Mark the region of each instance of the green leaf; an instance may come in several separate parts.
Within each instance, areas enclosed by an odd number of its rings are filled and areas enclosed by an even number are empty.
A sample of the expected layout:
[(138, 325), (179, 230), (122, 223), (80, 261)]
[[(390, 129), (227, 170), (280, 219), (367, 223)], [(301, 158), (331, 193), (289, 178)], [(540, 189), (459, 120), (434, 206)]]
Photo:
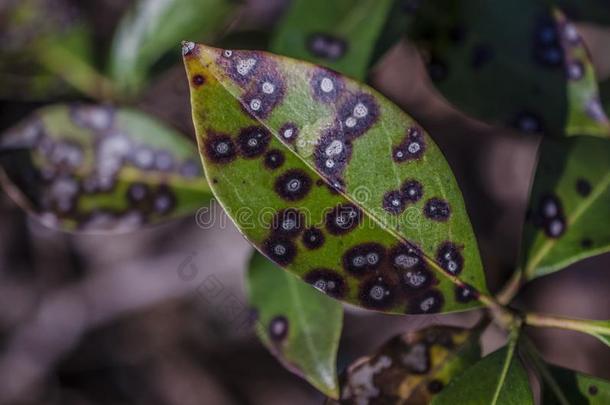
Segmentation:
[(554, 366), (548, 367), (553, 381), (554, 388), (548, 382), (543, 385), (542, 402), (545, 405), (605, 405), (610, 403), (610, 382), (579, 372)]
[(276, 32), (270, 48), (274, 53), (314, 62), (329, 67), (342, 73), (362, 80), (366, 76), (376, 42), (380, 34), (392, 5), (392, 0), (293, 0), (287, 13), (283, 18)]
[(610, 250), (610, 231), (603, 219), (610, 217), (610, 140), (587, 137), (557, 140), (544, 140), (540, 147), (540, 157), (530, 199), (529, 214), (524, 231), (523, 248), (523, 266), (527, 280), (560, 270), (577, 261)]
[(349, 366), (341, 380), (341, 404), (365, 404), (372, 403), (395, 404), (428, 404), (451, 380), (480, 359), (481, 351), (478, 340), (480, 333), (461, 328), (445, 326), (433, 326), (425, 329), (394, 337), (380, 348), (376, 354), (358, 359)]
[(455, 179), (440, 150), (417, 123), (377, 92), (328, 70), (305, 63), (260, 52), (221, 50), (191, 43), (184, 43), (185, 62), (190, 83), (194, 122), (207, 176), (214, 193), (229, 215), (250, 242), (280, 265), (311, 283), (332, 280), (335, 287), (326, 291), (334, 297), (366, 308), (395, 313), (425, 313), (458, 311), (480, 306), (476, 299), (486, 293), (485, 281), (475, 238)]
[(515, 355), (515, 341), (512, 341), (509, 345), (487, 356), (455, 378), (438, 396), (433, 399), (432, 403), (436, 405), (450, 404), (473, 405), (521, 405), (534, 404), (533, 398), (526, 371), (520, 361)]
[(331, 299), (277, 266), (255, 251), (251, 259), (247, 279), (250, 303), (258, 315), (258, 321), (256, 326), (257, 334), (263, 343), (288, 369), (301, 376), (326, 395), (334, 398), (338, 398), (338, 386), (336, 372), (336, 358), (343, 321), (343, 309), (340, 303)]
[(235, 1), (228, 0), (138, 0), (120, 22), (113, 41), (110, 57), (110, 74), (120, 88), (129, 93), (133, 93), (140, 89), (147, 79), (153, 65), (167, 52), (175, 49), (175, 44), (185, 38), (193, 37), (204, 40), (209, 40), (218, 34), (227, 21), (227, 17), (234, 9)]
[(126, 231), (163, 220), (190, 213), (208, 202), (211, 196), (208, 186), (201, 173), (201, 168), (196, 148), (179, 134), (147, 116), (134, 111), (98, 105), (56, 105), (38, 110), (30, 117), (0, 138), (0, 164), (3, 170), (2, 182), (12, 198), (48, 226), (64, 230), (96, 233), (110, 231)]
[(410, 34), (426, 52), (430, 76), (444, 96), (460, 109), (480, 119), (513, 127), (525, 132), (543, 133), (555, 136), (587, 135), (610, 136), (610, 128), (607, 117), (601, 110), (594, 70), (584, 44), (574, 25), (566, 20), (559, 10), (550, 8), (545, 1), (518, 0), (506, 2), (487, 0), (424, 1)]

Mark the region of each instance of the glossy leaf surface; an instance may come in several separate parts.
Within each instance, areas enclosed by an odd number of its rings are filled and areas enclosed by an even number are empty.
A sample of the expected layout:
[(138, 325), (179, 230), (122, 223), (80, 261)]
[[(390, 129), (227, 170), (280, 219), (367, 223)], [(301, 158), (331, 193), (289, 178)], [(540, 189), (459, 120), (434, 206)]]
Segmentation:
[(557, 10), (550, 9), (545, 1), (518, 0), (507, 2), (498, 2), (490, 0), (434, 0), (423, 2), (410, 34), (426, 52), (430, 76), (443, 94), (460, 109), (480, 119), (513, 127), (524, 132), (544, 133), (555, 136), (586, 135), (610, 136), (608, 120), (601, 110), (594, 72), (584, 45), (576, 28)]
[(393, 2), (389, 0), (294, 0), (278, 27), (271, 45), (271, 52), (317, 63), (331, 68), (349, 76), (363, 80), (366, 75), (374, 48), (385, 22)]
[(427, 404), (457, 375), (479, 360), (481, 355), (481, 351), (478, 340), (479, 334), (466, 329), (444, 326), (433, 326), (422, 330), (395, 337), (380, 348), (375, 355), (358, 359), (350, 365), (342, 379), (341, 386), (341, 404), (408, 404), (412, 405)]
[(230, 0), (138, 0), (120, 22), (114, 38), (110, 58), (110, 74), (120, 88), (128, 92), (136, 91), (146, 80), (152, 67), (166, 52), (176, 50), (176, 43), (186, 38), (210, 39), (215, 37), (226, 23), (228, 16), (235, 6), (236, 1)]
[(343, 309), (340, 303), (334, 300), (280, 268), (258, 253), (252, 256), (247, 277), (250, 303), (259, 318), (256, 327), (257, 333), (264, 345), (290, 370), (304, 378), (325, 395), (336, 398), (338, 394), (338, 386), (336, 372), (336, 358), (343, 321)]
[(553, 366), (549, 368), (551, 376), (554, 381), (555, 390), (552, 389), (548, 383), (543, 385), (542, 400), (543, 405), (604, 405), (610, 403), (610, 382), (605, 380), (571, 370)]
[(4, 172), (3, 183), (11, 196), (47, 226), (70, 231), (93, 232), (127, 231), (148, 224), (190, 213), (208, 202), (211, 194), (203, 176), (196, 148), (179, 134), (144, 115), (132, 111), (97, 105), (57, 105), (38, 110), (29, 118), (0, 137), (0, 163)]
[(602, 219), (610, 217), (610, 140), (587, 137), (578, 137), (573, 139), (555, 140), (544, 140), (540, 147), (539, 161), (531, 193), (528, 219), (524, 230), (523, 267), (527, 278), (533, 278), (559, 270), (576, 261), (610, 250), (610, 230)]
[(477, 306), (477, 292), (487, 291), (476, 243), (458, 186), (445, 159), (430, 137), (409, 117), (375, 91), (322, 68), (305, 63), (260, 52), (221, 50), (185, 42), (185, 61), (189, 78), (194, 120), (207, 177), (217, 198), (251, 243), (277, 263), (313, 284), (332, 280), (336, 288), (325, 291), (331, 296), (375, 310), (400, 313), (425, 313), (459, 311)]
[(455, 378), (432, 402), (435, 405), (453, 404), (474, 405), (523, 405), (534, 404), (533, 398), (526, 371), (520, 361), (509, 347), (504, 347), (482, 359)]

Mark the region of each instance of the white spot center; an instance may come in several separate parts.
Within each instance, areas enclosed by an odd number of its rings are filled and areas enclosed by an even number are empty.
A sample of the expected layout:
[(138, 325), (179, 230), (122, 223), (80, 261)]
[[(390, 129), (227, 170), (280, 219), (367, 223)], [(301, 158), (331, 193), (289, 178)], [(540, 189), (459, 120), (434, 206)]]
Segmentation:
[(421, 147), (420, 144), (416, 142), (413, 142), (408, 145), (408, 151), (413, 154), (414, 154), (420, 151)]
[(356, 118), (361, 118), (365, 117), (368, 113), (368, 110), (366, 106), (362, 103), (359, 103), (354, 107), (353, 114)]
[(220, 154), (226, 154), (229, 150), (229, 145), (225, 142), (221, 142), (216, 145), (216, 152)]
[(320, 84), (320, 88), (323, 92), (328, 93), (332, 92), (334, 89), (334, 85), (333, 81), (329, 78), (328, 77), (324, 77), (321, 81)]
[(280, 244), (279, 244), (274, 247), (274, 253), (279, 256), (283, 256), (286, 252), (286, 247)]
[(288, 182), (287, 187), (288, 190), (293, 192), (298, 190), (300, 188), (301, 184), (300, 180), (296, 179), (292, 179), (292, 180)]
[(351, 116), (346, 119), (345, 124), (348, 128), (352, 128), (356, 126), (357, 122), (357, 119), (352, 116)]
[(339, 155), (343, 150), (343, 144), (341, 141), (337, 140), (333, 140), (330, 145), (326, 148), (325, 152), (328, 157), (333, 157), (331, 156)]
[(262, 91), (267, 94), (271, 94), (274, 92), (275, 88), (274, 84), (273, 84), (269, 82), (264, 82), (262, 86)]
[(389, 293), (382, 286), (376, 285), (371, 288), (371, 289), (369, 293), (370, 297), (375, 300), (379, 300), (383, 299), (385, 295)]
[(250, 101), (250, 108), (254, 111), (258, 111), (261, 107), (261, 100), (256, 98)]
[(238, 61), (237, 66), (237, 71), (240, 75), (245, 76), (249, 73), (256, 64), (257, 63), (256, 59), (252, 58), (247, 58), (249, 59), (243, 59)]

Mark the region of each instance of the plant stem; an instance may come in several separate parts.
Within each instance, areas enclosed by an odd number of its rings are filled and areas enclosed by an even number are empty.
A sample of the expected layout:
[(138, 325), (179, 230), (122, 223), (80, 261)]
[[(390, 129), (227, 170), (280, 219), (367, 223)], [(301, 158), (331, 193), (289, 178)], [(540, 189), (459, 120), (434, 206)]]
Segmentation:
[(570, 318), (565, 318), (542, 314), (534, 313), (526, 313), (524, 319), (525, 323), (531, 326), (551, 328), (557, 328), (582, 332), (589, 334), (597, 334), (610, 335), (610, 326), (600, 324), (595, 321), (582, 319)]
[(521, 269), (517, 269), (512, 275), (511, 277), (499, 292), (496, 296), (498, 303), (502, 305), (508, 305), (512, 301), (519, 291), (524, 279), (523, 276), (523, 272)]

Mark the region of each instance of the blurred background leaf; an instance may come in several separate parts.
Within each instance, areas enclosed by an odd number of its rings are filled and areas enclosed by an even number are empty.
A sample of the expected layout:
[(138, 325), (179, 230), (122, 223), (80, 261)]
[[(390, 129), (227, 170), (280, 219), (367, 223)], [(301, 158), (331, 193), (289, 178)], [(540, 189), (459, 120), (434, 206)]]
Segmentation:
[(334, 398), (338, 397), (338, 386), (336, 372), (336, 357), (342, 328), (343, 314), (342, 305), (271, 262), (256, 251), (251, 259), (247, 276), (250, 304), (256, 312), (258, 319), (256, 327), (257, 333), (262, 342), (282, 363), (286, 368), (301, 376), (326, 395)]
[(392, 0), (294, 0), (278, 26), (271, 43), (270, 50), (275, 53), (323, 65), (362, 81), (366, 76), (373, 52), (392, 5)]
[(25, 208), (48, 226), (70, 231), (96, 232), (129, 231), (142, 226), (193, 212), (208, 202), (211, 195), (203, 175), (196, 147), (179, 134), (141, 113), (100, 105), (56, 105), (41, 109), (0, 138), (0, 163), (4, 171), (3, 181), (10, 195)]
[(128, 95), (133, 95), (146, 83), (155, 64), (169, 52), (173, 55), (172, 60), (177, 60), (179, 53), (179, 43), (183, 40), (204, 40), (209, 42), (218, 37), (221, 29), (228, 22), (228, 18), (237, 6), (238, 0), (137, 0), (130, 11), (123, 17), (116, 31), (111, 50), (109, 66), (110, 74), (120, 90)]
[(360, 358), (352, 363), (341, 378), (341, 404), (354, 405), (370, 403), (391, 404), (406, 404), (419, 405), (428, 404), (450, 381), (481, 358), (481, 349), (479, 343), (480, 331), (446, 326), (433, 326), (425, 329), (397, 336), (384, 344), (374, 355)]
[(560, 270), (577, 261), (610, 250), (610, 231), (605, 220), (599, 220), (610, 216), (610, 140), (590, 137), (578, 137), (573, 139), (551, 140), (544, 140), (540, 146), (539, 161), (531, 193), (527, 220), (524, 231), (522, 251), (526, 278), (533, 278)]
[(455, 404), (472, 405), (521, 405), (534, 404), (533, 398), (526, 371), (511, 345), (509, 345), (490, 354), (469, 368), (453, 380), (449, 384), (432, 402), (435, 405)]
[(584, 44), (574, 25), (566, 21), (559, 11), (554, 11), (542, 0), (518, 0), (500, 3), (488, 0), (445, 1), (434, 0), (423, 2), (409, 35), (417, 42), (425, 54), (430, 77), (445, 97), (459, 109), (487, 122), (509, 126), (528, 133), (542, 133), (555, 136), (580, 135), (583, 128), (588, 128), (587, 135), (609, 136), (608, 121), (600, 107), (595, 76)]
[[(600, 405), (604, 405), (610, 403), (610, 382), (582, 373), (559, 367), (549, 366), (550, 376), (555, 381), (543, 384), (542, 401), (542, 405), (575, 405), (579, 404)], [(552, 383), (554, 387), (550, 387)]]

